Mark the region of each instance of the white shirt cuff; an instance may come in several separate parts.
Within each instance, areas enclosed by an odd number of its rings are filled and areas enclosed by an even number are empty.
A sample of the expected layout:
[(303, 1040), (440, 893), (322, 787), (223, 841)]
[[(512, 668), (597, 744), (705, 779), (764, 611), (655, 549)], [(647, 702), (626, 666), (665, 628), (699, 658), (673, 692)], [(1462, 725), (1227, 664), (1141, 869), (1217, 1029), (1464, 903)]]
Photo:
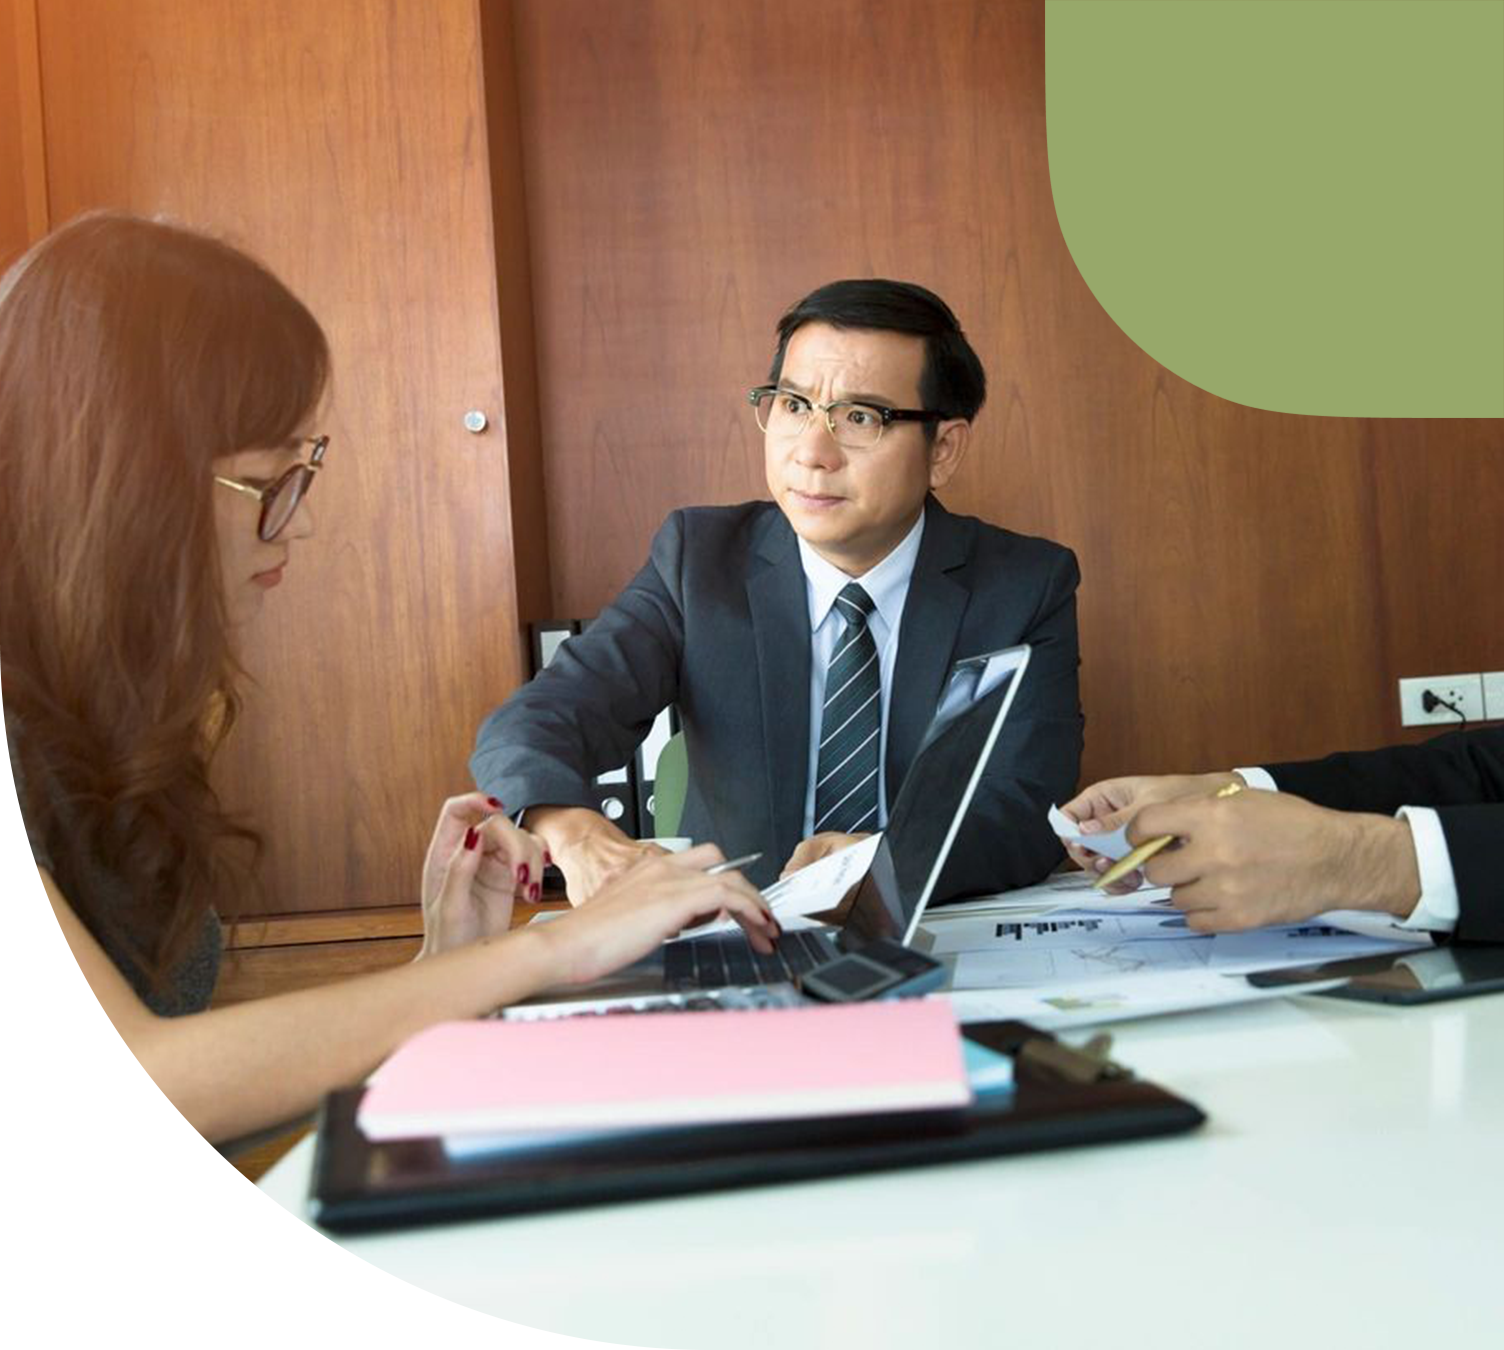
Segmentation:
[(1460, 901), (1444, 833), (1437, 813), (1430, 808), (1403, 807), (1395, 814), (1409, 825), (1414, 843), (1421, 886), (1420, 899), (1409, 917), (1401, 922), (1404, 928), (1435, 932), (1451, 932), (1456, 928), (1460, 913)]
[(1245, 782), (1249, 788), (1267, 791), (1278, 791), (1276, 783), (1267, 770), (1259, 767), (1239, 767), (1234, 770)]

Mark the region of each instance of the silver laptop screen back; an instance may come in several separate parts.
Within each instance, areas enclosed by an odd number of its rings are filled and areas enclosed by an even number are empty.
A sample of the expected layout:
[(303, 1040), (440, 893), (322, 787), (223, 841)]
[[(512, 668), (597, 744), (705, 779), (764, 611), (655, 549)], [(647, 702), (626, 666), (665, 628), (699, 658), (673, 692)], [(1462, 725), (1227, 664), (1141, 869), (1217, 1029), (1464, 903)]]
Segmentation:
[(954, 665), (935, 714), (894, 803), (881, 846), (849, 915), (842, 935), (845, 944), (884, 936), (908, 944), (928, 903), (1018, 689), (1029, 657), (1029, 647), (1021, 646), (966, 659)]

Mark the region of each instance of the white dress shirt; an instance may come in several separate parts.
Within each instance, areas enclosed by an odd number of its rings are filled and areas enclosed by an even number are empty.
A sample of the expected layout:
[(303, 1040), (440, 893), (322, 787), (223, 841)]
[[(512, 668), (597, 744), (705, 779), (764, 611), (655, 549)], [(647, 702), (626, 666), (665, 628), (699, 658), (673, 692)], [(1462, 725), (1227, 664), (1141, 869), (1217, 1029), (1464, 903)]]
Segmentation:
[[(1410, 826), (1417, 860), (1421, 888), (1419, 900), (1409, 916), (1400, 923), (1405, 928), (1434, 932), (1451, 932), (1456, 928), (1460, 912), (1460, 903), (1454, 874), (1439, 817), (1434, 809), (1405, 806), (1395, 814)], [(1250, 767), (1235, 770), (1252, 789), (1278, 790), (1272, 775), (1264, 768)]]
[(887, 826), (885, 759), (892, 685), (898, 644), (897, 637), (924, 526), (923, 512), (906, 537), (877, 565), (861, 577), (851, 577), (821, 557), (802, 538), (797, 541), (805, 577), (811, 630), (810, 733), (802, 837), (813, 834), (818, 759), (827, 670), (846, 622), (833, 607), (840, 591), (854, 580), (863, 587), (875, 605), (866, 622), (879, 655), (881, 725), (879, 743), (878, 800), (878, 829)]

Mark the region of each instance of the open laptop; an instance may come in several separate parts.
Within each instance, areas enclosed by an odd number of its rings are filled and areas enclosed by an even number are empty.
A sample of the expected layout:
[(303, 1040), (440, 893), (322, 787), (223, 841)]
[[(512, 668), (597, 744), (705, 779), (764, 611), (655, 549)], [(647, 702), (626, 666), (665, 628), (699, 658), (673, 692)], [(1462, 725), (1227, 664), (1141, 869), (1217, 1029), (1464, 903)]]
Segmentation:
[(505, 1016), (520, 1019), (595, 1011), (636, 1010), (654, 996), (667, 1002), (708, 996), (726, 1006), (757, 1006), (796, 999), (791, 986), (803, 972), (879, 937), (908, 945), (930, 899), (1024, 675), (1031, 650), (1025, 645), (960, 660), (953, 666), (935, 714), (897, 796), (871, 866), (841, 924), (785, 933), (770, 956), (757, 953), (740, 931), (667, 943), (651, 956), (585, 988), (559, 991), (561, 1001), (548, 998), (506, 1010)]

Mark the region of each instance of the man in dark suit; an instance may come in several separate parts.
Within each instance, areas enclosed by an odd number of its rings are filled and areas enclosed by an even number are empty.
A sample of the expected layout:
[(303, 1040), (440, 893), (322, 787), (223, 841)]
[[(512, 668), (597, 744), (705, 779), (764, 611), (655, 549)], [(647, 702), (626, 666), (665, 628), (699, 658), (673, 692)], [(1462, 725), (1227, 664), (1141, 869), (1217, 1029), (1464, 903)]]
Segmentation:
[[(1129, 839), (1136, 843), (1169, 833), (1181, 840), (1180, 847), (1160, 853), (1144, 870), (1151, 884), (1173, 886), (1173, 899), (1198, 931), (1219, 931), (1302, 920), (1329, 909), (1367, 909), (1389, 914), (1404, 927), (1478, 941), (1504, 942), (1504, 727), (1446, 734), (1429, 742), (1216, 774), (1112, 779), (1091, 786), (1065, 807), (1088, 834), (1130, 822)], [(1071, 854), (1085, 867), (1105, 871), (1104, 861), (1073, 844)], [(1213, 795), (1230, 784), (1260, 789), (1222, 798)]]
[(728, 856), (763, 852), (746, 874), (761, 885), (883, 826), (954, 660), (1025, 642), (1034, 646), (1030, 667), (939, 885), (937, 899), (1038, 881), (1060, 857), (1045, 810), (1074, 789), (1081, 747), (1075, 595), (1080, 573), (1068, 549), (949, 513), (933, 497), (961, 464), (986, 390), (983, 370), (948, 306), (921, 286), (863, 279), (823, 286), (782, 316), (769, 384), (748, 392), (763, 435), (770, 502), (677, 510), (658, 531), (645, 567), (603, 613), (481, 726), (471, 766), (479, 786), (525, 814), (565, 874), (570, 896), (579, 904), (643, 848), (591, 808), (591, 776), (626, 762), (662, 707), (678, 706), (691, 770), (682, 831), (718, 843)]

